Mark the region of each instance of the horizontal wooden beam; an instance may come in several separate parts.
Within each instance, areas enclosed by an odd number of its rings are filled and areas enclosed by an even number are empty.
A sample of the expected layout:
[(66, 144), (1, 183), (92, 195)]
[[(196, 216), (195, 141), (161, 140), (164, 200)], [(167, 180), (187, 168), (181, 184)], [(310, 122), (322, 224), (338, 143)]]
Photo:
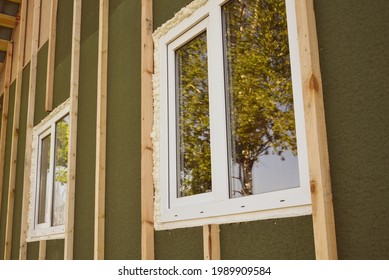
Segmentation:
[(1, 13), (0, 14), (0, 25), (4, 27), (13, 28), (15, 27), (16, 21), (16, 17), (8, 15)]
[(20, 4), (22, 0), (7, 0), (8, 2), (12, 2)]
[(2, 39), (0, 39), (0, 51), (2, 51), (6, 52), (7, 50), (9, 41)]

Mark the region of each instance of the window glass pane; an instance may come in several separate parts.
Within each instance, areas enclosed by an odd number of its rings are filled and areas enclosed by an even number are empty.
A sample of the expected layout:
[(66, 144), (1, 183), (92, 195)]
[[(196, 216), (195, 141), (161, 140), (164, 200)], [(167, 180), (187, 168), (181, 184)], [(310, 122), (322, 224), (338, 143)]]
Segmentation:
[(68, 179), (68, 148), (69, 126), (69, 116), (66, 116), (60, 120), (56, 124), (55, 154), (55, 171), (53, 192), (52, 215), (52, 226), (63, 225), (65, 222), (65, 214), (66, 198)]
[(211, 190), (211, 165), (210, 142), (209, 107), (207, 53), (207, 43), (206, 32), (204, 32), (192, 40), (176, 50), (176, 70), (177, 118), (177, 124), (178, 130), (177, 134), (178, 174), (178, 197), (188, 196), (212, 191)]
[(45, 223), (46, 221), (45, 216), (46, 218), (46, 197), (50, 174), (50, 151), (51, 135), (49, 135), (42, 139), (41, 138), (40, 153), (40, 172), (39, 177), (38, 208), (38, 224)]
[(285, 0), (233, 0), (223, 6), (224, 50), (226, 73), (226, 82), (228, 106), (229, 140), (230, 160), (230, 197), (237, 197), (274, 191), (296, 187), (300, 185), (299, 180), (292, 86), (289, 52)]

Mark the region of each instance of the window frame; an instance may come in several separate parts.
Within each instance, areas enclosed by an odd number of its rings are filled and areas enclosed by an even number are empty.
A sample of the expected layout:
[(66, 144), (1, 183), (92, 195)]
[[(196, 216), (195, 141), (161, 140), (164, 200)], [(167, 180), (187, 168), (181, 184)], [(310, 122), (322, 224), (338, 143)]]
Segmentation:
[[(182, 13), (178, 13), (175, 17), (154, 34), (156, 48), (155, 52), (157, 61), (155, 74), (159, 87), (155, 88), (155, 96), (159, 96), (159, 110), (155, 110), (155, 119), (154, 134), (160, 137), (154, 137), (154, 145), (159, 146), (155, 155), (159, 160), (155, 167), (157, 175), (155, 182), (156, 187), (155, 214), (156, 229), (165, 229), (208, 224), (213, 223), (225, 223), (282, 217), (305, 215), (311, 214), (311, 197), (310, 193), (307, 149), (300, 64), (295, 5), (295, 0), (286, 0), (289, 44), (294, 102), (300, 178), (300, 187), (296, 189), (288, 189), (280, 191), (254, 195), (238, 198), (229, 199), (229, 179), (227, 125), (226, 106), (216, 106), (220, 104), (226, 104), (225, 95), (225, 71), (223, 54), (222, 7), (229, 0), (210, 0), (208, 1), (194, 1)], [(211, 148), (212, 192), (188, 197), (177, 198), (176, 170), (176, 123), (174, 50), (188, 42), (204, 30), (207, 30), (208, 72), (210, 114)], [(194, 211), (194, 206), (198, 207), (198, 211)], [(169, 98), (172, 91), (174, 98)], [(259, 209), (258, 204), (264, 205)]]
[[(34, 127), (32, 145), (33, 145), (31, 161), (30, 190), (29, 224), (27, 240), (30, 241), (34, 241), (52, 239), (59, 239), (65, 237), (65, 223), (62, 225), (52, 226), (52, 207), (53, 203), (54, 181), (55, 157), (56, 137), (57, 133), (56, 128), (56, 124), (65, 117), (70, 115), (69, 99), (55, 109), (43, 120), (38, 125)], [(41, 155), (42, 139), (50, 135), (50, 156), (49, 169), (50, 167), (49, 185), (46, 190), (45, 215), (45, 223), (38, 224), (39, 204), (39, 191), (41, 163)], [(66, 208), (65, 211), (65, 220), (66, 218)], [(70, 122), (69, 124), (69, 132), (70, 130)]]

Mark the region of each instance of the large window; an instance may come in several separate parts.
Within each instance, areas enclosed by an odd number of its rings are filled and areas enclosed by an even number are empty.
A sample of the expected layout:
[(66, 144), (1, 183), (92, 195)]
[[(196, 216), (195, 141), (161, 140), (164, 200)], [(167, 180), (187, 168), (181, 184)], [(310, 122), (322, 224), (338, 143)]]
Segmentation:
[(157, 189), (157, 222), (164, 227), (176, 227), (179, 221), (196, 224), (218, 222), (218, 217), (233, 217), (234, 221), (255, 219), (259, 216), (266, 217), (280, 216), (306, 214), (310, 200), (305, 138), (304, 116), (302, 100), (294, 6), (294, 0), (210, 0), (203, 5), (191, 11), (189, 16), (175, 19), (176, 24), (170, 24), (169, 30), (159, 30), (155, 36), (159, 60), (156, 73), (159, 78), (158, 94), (159, 116), (159, 178), (156, 182)]
[(30, 239), (64, 234), (65, 220), (66, 200), (68, 176), (68, 140), (69, 134), (69, 108), (65, 102), (65, 105), (51, 113), (41, 124), (34, 128), (34, 141), (33, 139), (34, 150), (31, 187), (32, 188), (30, 220)]

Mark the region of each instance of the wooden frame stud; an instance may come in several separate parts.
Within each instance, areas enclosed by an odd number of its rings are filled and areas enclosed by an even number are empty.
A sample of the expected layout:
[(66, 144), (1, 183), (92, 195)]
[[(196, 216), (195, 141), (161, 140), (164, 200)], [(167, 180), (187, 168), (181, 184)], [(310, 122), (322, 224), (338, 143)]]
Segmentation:
[(70, 120), (69, 142), (68, 161), (68, 188), (66, 208), (65, 242), (64, 251), (64, 260), (73, 260), (74, 232), (74, 218), (75, 196), (76, 170), (77, 135), (78, 105), (79, 83), (80, 53), (81, 27), (81, 18), (82, 0), (74, 0), (73, 16), (72, 39), (71, 64), (70, 91), (70, 114), (69, 112)]
[(95, 186), (95, 221), (94, 254), (94, 260), (104, 260), (105, 222), (105, 199), (106, 177), (106, 130), (107, 108), (107, 82), (108, 52), (108, 30), (109, 8), (109, 0), (100, 0), (99, 11), (99, 38), (98, 59), (97, 104), (96, 144), (96, 163)]
[(319, 59), (318, 43), (313, 0), (296, 0), (296, 14), (298, 30), (298, 38), (300, 53), (300, 63), (302, 79), (305, 116), (308, 151), (309, 170), (312, 200), (312, 213), (314, 232), (315, 250), (317, 259), (337, 259), (337, 252), (335, 226), (332, 198), (327, 139), (325, 121), (323, 95)]
[(153, 147), (150, 135), (152, 131), (153, 123), (153, 100), (152, 85), (153, 63), (153, 42), (152, 38), (153, 26), (153, 0), (141, 0), (141, 43), (142, 47), (141, 54), (141, 138), (141, 223), (141, 252), (143, 260), (154, 260), (154, 199), (153, 201), (154, 193), (153, 178), (152, 174), (153, 168)]

